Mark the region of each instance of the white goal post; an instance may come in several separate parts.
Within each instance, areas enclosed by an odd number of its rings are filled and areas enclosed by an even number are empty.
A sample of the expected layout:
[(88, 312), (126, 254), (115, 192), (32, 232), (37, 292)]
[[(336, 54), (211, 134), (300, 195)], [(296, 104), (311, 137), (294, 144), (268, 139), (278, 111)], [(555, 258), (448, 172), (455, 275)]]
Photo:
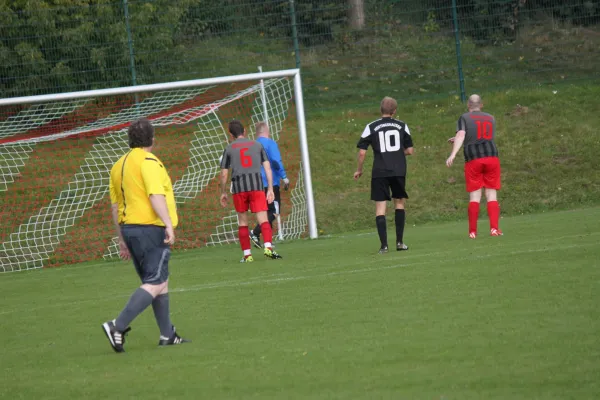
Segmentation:
[[(175, 176), (173, 183), (180, 215), (188, 234), (179, 243), (186, 248), (237, 241), (237, 222), (231, 209), (225, 214), (212, 208), (213, 197), (218, 202), (216, 181), (219, 157), (229, 138), (225, 123), (231, 119), (242, 119), (252, 139), (256, 122), (266, 121), (271, 128), (272, 138), (280, 143), (294, 161), (292, 187), (284, 206), (287, 220), (277, 222), (279, 240), (298, 238), (307, 233), (311, 239), (318, 238), (300, 69), (285, 70), (127, 87), (0, 99), (0, 205), (4, 224), (0, 232), (0, 272), (17, 271), (79, 262), (99, 258), (114, 258), (118, 253), (107, 206), (109, 169), (128, 148), (126, 129), (133, 120), (146, 116), (157, 128), (157, 153), (168, 169), (174, 164)], [(203, 240), (198, 239), (202, 227), (213, 230)], [(284, 157), (287, 171), (291, 167)]]

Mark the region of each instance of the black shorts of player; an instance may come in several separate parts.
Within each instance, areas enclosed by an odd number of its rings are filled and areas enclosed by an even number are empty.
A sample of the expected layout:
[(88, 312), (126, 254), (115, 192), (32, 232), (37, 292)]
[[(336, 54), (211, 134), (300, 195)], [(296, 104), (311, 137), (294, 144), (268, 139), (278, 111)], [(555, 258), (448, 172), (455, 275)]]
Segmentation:
[[(280, 186), (273, 186), (274, 197), (274, 200), (270, 205), (267, 201), (268, 205), (268, 211), (274, 214), (280, 215), (281, 199), (280, 190)], [(268, 189), (266, 187), (264, 190), (266, 195)]]
[[(396, 176), (394, 177), (388, 177), (372, 178), (371, 183), (371, 200), (376, 201), (388, 201), (394, 198), (409, 198), (405, 190), (405, 176)], [(391, 197), (390, 194), (390, 189), (391, 191)]]
[(165, 235), (165, 228), (153, 225), (122, 225), (121, 230), (124, 240), (129, 250), (136, 270), (143, 284), (149, 284), (156, 285), (166, 282), (169, 276), (168, 265), (171, 251), (169, 245), (164, 243)]

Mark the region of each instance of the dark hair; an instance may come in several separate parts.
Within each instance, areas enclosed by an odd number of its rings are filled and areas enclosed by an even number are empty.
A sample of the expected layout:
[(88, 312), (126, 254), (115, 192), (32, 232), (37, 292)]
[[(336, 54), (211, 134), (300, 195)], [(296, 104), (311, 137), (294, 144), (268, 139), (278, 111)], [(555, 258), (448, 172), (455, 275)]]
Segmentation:
[(148, 119), (142, 118), (131, 123), (128, 129), (128, 133), (129, 143), (130, 148), (138, 148), (149, 147), (153, 145), (154, 131), (154, 127)]
[(241, 122), (237, 120), (232, 120), (229, 124), (229, 128), (228, 126), (229, 131), (234, 138), (238, 138), (240, 136), (244, 134), (244, 128)]

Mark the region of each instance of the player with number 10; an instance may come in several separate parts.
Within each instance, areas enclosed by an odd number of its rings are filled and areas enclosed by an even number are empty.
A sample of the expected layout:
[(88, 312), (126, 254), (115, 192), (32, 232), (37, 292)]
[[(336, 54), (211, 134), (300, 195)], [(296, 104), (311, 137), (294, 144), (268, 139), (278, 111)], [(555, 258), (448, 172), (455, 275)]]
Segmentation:
[(414, 151), (412, 139), (409, 129), (406, 123), (393, 118), (397, 110), (397, 101), (390, 97), (385, 97), (381, 102), (380, 108), (382, 117), (366, 126), (357, 145), (359, 149), (357, 170), (354, 174), (355, 181), (363, 175), (363, 166), (368, 147), (372, 145), (374, 156), (371, 184), (371, 200), (375, 201), (376, 207), (376, 224), (381, 244), (379, 254), (388, 253), (387, 231), (385, 214), (388, 201), (393, 198), (395, 205), (396, 249), (399, 251), (408, 249), (403, 240), (405, 221), (405, 201), (408, 197), (405, 188), (405, 181), (407, 166), (405, 155), (412, 155)]

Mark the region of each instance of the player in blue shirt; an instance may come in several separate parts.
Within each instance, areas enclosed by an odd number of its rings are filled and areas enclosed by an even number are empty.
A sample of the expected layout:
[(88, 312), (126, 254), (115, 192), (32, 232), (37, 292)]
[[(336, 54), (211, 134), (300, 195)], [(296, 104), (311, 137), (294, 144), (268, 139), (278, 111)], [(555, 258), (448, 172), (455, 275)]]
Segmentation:
[[(271, 165), (272, 171), (273, 183), (274, 201), (268, 205), (268, 222), (272, 227), (272, 223), (280, 213), (281, 202), (280, 197), (280, 181), (283, 181), (285, 190), (289, 189), (289, 180), (286, 174), (281, 157), (280, 151), (277, 142), (270, 138), (270, 133), (269, 128), (266, 122), (260, 122), (256, 124), (256, 141), (260, 143), (264, 148)], [(258, 248), (262, 248), (260, 241), (261, 227), (257, 224), (250, 236), (252, 243)], [(262, 169), (262, 175), (263, 183), (266, 183), (266, 177), (264, 169)]]

